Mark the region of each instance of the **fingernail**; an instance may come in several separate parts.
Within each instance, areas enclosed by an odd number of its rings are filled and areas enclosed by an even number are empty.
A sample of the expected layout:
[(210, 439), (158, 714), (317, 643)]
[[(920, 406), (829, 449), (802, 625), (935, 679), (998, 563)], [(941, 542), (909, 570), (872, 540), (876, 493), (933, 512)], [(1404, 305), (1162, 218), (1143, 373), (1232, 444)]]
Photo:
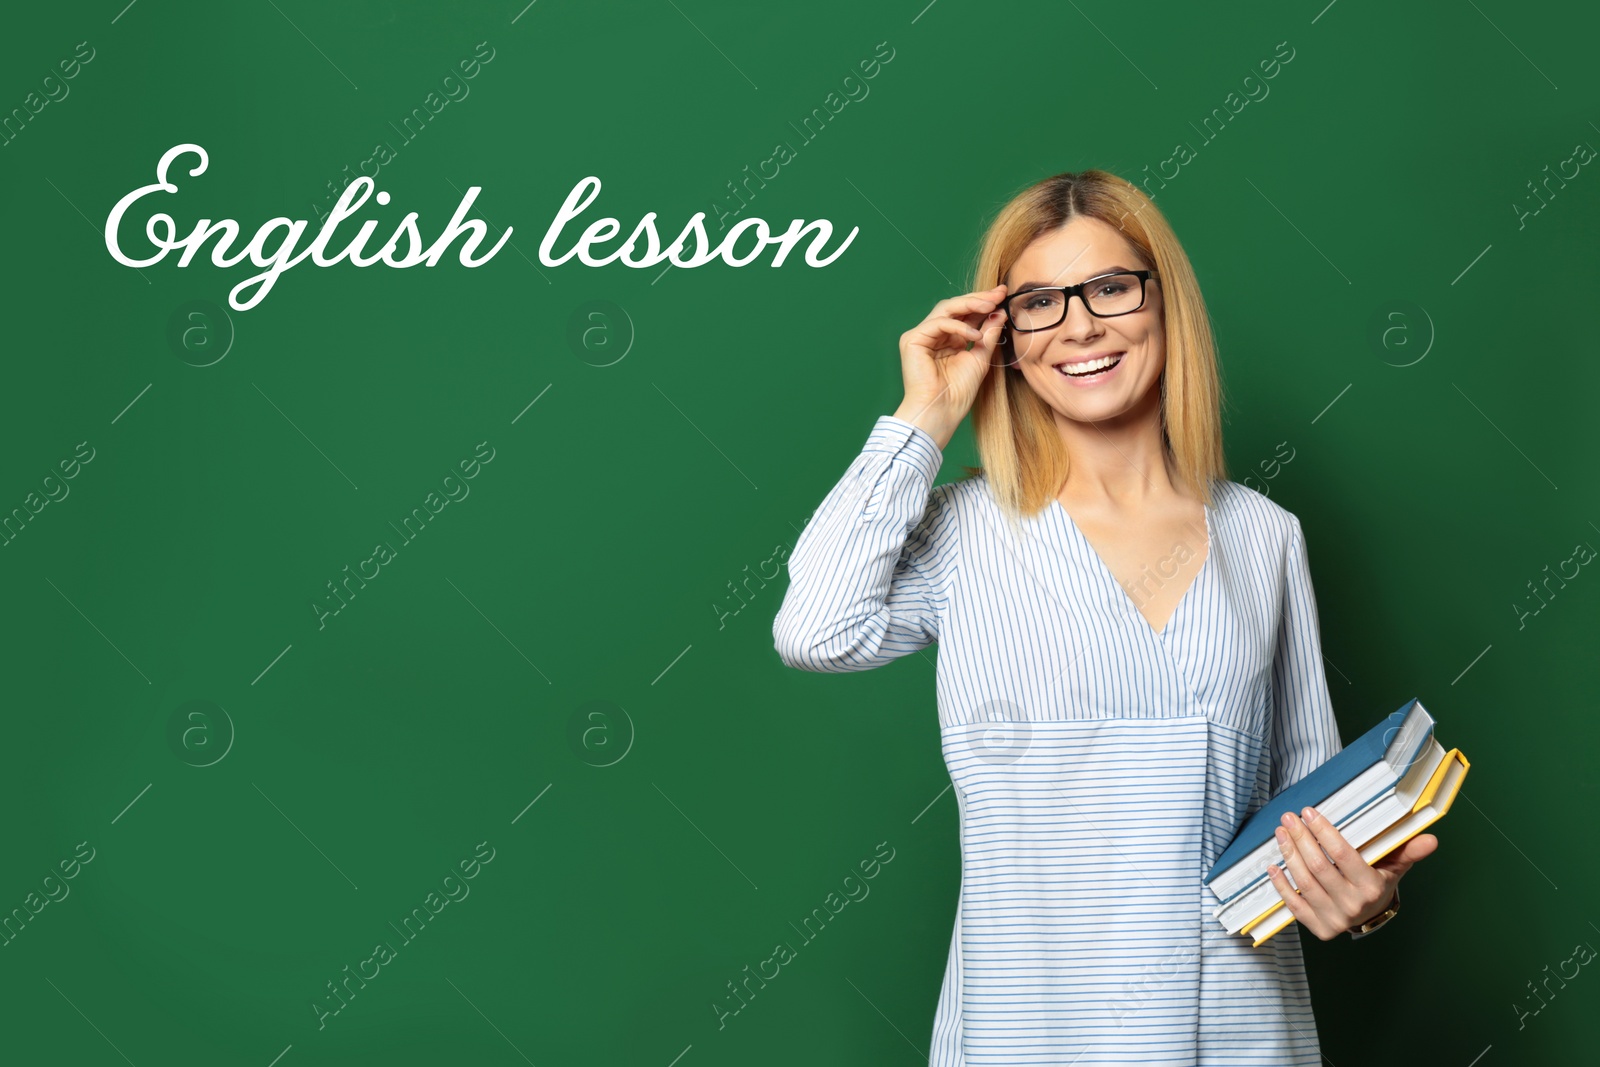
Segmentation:
[(1281, 827), (1275, 829), (1275, 836), (1280, 844), (1285, 844), (1288, 840), (1288, 833)]
[(1303, 810), (1303, 817), (1306, 822), (1310, 822), (1317, 818), (1317, 814), (1314, 809), (1308, 806)]

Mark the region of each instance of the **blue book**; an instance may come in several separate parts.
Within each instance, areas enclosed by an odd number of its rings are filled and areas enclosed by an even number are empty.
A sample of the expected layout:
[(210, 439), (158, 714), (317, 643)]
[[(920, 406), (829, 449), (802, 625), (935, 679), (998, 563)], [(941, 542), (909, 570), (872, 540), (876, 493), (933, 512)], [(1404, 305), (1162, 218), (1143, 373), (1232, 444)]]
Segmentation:
[[(1294, 784), (1278, 793), (1247, 819), (1203, 880), (1224, 903), (1261, 877), (1267, 858), (1279, 859), (1274, 833), (1285, 811), (1299, 813), (1307, 806), (1315, 807), (1336, 827), (1392, 790), (1415, 761), (1427, 751), (1433, 736), (1434, 719), (1415, 697)], [(1343, 789), (1336, 806), (1326, 806), (1326, 802)]]

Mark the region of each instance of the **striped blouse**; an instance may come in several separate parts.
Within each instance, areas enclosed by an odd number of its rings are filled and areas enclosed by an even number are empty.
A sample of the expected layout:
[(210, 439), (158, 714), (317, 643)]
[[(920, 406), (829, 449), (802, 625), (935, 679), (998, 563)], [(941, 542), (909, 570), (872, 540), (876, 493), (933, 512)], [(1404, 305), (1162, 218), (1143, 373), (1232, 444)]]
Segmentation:
[(1320, 1050), (1296, 924), (1256, 948), (1246, 935), (1230, 935), (1211, 914), (1218, 902), (1201, 880), (1247, 816), (1342, 748), (1321, 659), (1317, 612), (1302, 529), (1296, 516), (1237, 482), (1221, 481), (1192, 545), (1210, 544), (1203, 564), (1161, 632), (1149, 624), (1059, 503), (1009, 529), (982, 475), (932, 487), (943, 460), (938, 444), (919, 427), (887, 414), (878, 419), (861, 451), (809, 521), (788, 560), (790, 583), (774, 623), (775, 648), (787, 666), (821, 672), (865, 671), (938, 642), (936, 689), (942, 753), (955, 788), (961, 849), (961, 889), (931, 1035), (930, 1065), (1318, 1065)]

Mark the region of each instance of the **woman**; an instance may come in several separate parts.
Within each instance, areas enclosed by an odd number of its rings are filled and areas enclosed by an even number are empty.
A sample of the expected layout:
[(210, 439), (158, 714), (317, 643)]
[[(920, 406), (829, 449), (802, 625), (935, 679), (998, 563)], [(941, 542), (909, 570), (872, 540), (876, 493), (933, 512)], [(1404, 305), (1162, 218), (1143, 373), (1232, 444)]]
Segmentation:
[[(941, 301), (899, 341), (906, 395), (894, 415), (879, 417), (862, 451), (807, 525), (788, 561), (791, 582), (773, 629), (783, 663), (812, 671), (862, 671), (939, 642), (936, 683), (943, 754), (956, 790), (962, 850), (962, 887), (932, 1037), (931, 1067), (971, 1064), (1319, 1064), (1320, 1052), (1299, 940), (1289, 930), (1259, 946), (1222, 928), (1202, 878), (1247, 816), (1342, 748), (1321, 661), (1317, 613), (1303, 532), (1295, 515), (1225, 476), (1215, 349), (1196, 278), (1168, 223), (1135, 185), (1100, 170), (1053, 176), (1022, 191), (996, 217), (980, 247), (973, 292)], [(1280, 843), (1294, 887), (1274, 864), (1270, 876), (1297, 922), (1325, 941), (1390, 911), (1401, 876), (1438, 843), (1422, 834), (1371, 867), (1311, 809), (1285, 815)], [(949, 440), (969, 409), (983, 465), (961, 480), (931, 488)]]

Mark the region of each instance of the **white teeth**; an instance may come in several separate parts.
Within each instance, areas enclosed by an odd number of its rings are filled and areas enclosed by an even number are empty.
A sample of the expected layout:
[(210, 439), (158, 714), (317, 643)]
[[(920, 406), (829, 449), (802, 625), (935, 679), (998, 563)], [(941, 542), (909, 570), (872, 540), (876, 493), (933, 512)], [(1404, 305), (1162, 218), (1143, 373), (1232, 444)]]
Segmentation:
[(1066, 364), (1059, 369), (1070, 376), (1082, 376), (1100, 371), (1113, 365), (1121, 359), (1121, 355), (1117, 355), (1077, 364)]

